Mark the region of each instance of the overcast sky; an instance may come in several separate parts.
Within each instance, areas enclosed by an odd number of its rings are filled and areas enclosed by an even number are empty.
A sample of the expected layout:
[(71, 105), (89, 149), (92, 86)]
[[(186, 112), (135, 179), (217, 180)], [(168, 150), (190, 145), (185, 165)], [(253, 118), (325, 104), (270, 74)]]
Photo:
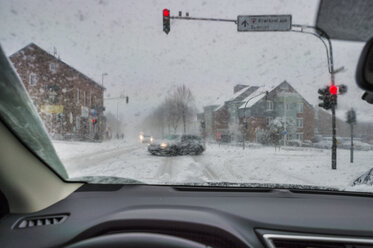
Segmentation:
[[(290, 32), (268, 33), (238, 33), (234, 23), (195, 22), (189, 21), (171, 21), (171, 30), (168, 36), (162, 32), (162, 9), (169, 8), (172, 15), (176, 15), (179, 10), (188, 11), (192, 17), (211, 17), (235, 19), (240, 15), (281, 14), (292, 14), (293, 24), (303, 24), (314, 25), (319, 1), (306, 0), (300, 1), (241, 0), (231, 1), (205, 0), (176, 1), (136, 0), (131, 1), (91, 0), (56, 1), (18, 0), (3, 1), (0, 4), (0, 44), (9, 56), (31, 42), (52, 53), (55, 46), (62, 60), (100, 83), (102, 72), (108, 73), (104, 80), (107, 98), (117, 96), (122, 92), (130, 97), (130, 105), (121, 105), (120, 114), (133, 125), (141, 120), (155, 107), (159, 104), (174, 86), (184, 84), (190, 88), (195, 96), (197, 107), (201, 110), (204, 105), (220, 103), (231, 95), (235, 84), (264, 85), (276, 85), (286, 80), (292, 85), (312, 104), (318, 105), (317, 89), (328, 84), (330, 80), (327, 68), (325, 48), (318, 39), (310, 35)], [(363, 44), (355, 42), (333, 42), (336, 68), (344, 66), (346, 71), (337, 75), (337, 84), (342, 83), (348, 85), (349, 93), (339, 99), (338, 115), (344, 119), (346, 109), (356, 107), (359, 119), (373, 120), (372, 107), (359, 99), (363, 92), (356, 86), (354, 75), (357, 61)], [(108, 111), (116, 113), (116, 102), (105, 101)]]

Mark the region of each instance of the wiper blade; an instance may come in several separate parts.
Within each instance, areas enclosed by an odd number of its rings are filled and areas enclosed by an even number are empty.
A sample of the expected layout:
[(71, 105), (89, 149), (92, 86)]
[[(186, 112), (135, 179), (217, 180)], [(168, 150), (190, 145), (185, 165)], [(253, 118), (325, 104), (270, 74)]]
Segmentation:
[(84, 176), (82, 177), (69, 178), (68, 181), (76, 182), (77, 181), (85, 182), (91, 184), (147, 184), (143, 182), (135, 179), (130, 178), (126, 178), (109, 176)]
[(340, 189), (336, 188), (321, 186), (308, 185), (290, 184), (282, 184), (260, 183), (246, 183), (226, 182), (206, 182), (202, 183), (187, 183), (182, 185), (178, 185), (178, 186), (195, 187), (204, 187), (227, 188), (234, 188), (238, 189), (247, 188), (255, 190), (255, 189), (260, 190), (260, 189), (265, 190), (283, 189), (290, 190), (312, 190), (335, 191), (340, 191)]

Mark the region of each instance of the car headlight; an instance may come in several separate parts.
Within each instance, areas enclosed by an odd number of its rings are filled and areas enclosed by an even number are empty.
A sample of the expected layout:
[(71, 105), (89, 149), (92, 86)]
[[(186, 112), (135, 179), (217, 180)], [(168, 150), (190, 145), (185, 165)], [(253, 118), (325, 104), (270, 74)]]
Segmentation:
[(163, 142), (162, 142), (160, 146), (162, 146), (160, 147), (164, 149), (169, 145), (167, 143)]

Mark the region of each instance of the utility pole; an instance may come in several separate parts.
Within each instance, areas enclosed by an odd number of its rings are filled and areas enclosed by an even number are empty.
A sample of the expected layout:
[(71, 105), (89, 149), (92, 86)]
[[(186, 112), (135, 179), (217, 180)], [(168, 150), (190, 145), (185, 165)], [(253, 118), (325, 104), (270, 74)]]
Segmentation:
[(353, 141), (353, 126), (352, 124), (350, 125), (351, 131), (351, 140), (350, 155), (350, 163), (353, 163), (353, 152), (354, 148)]
[(287, 132), (287, 107), (286, 101), (286, 97), (284, 94), (284, 130), (286, 133), (284, 136), (284, 146), (286, 146)]
[(332, 146), (332, 169), (336, 169), (336, 161), (337, 157), (336, 150), (337, 146), (336, 133), (336, 123), (335, 110), (335, 106), (333, 103), (332, 108), (332, 137), (333, 141)]

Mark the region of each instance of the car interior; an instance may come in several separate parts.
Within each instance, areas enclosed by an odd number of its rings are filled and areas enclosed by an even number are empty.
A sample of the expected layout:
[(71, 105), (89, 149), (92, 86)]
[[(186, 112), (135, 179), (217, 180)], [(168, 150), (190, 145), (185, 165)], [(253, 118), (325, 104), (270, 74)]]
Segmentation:
[[(283, 248), (287, 247), (306, 248), (362, 248), (373, 247), (373, 198), (371, 193), (349, 192), (316, 189), (308, 187), (302, 189), (289, 185), (270, 188), (237, 186), (226, 187), (222, 184), (207, 184), (203, 186), (187, 185), (153, 185), (133, 182), (129, 184), (110, 184), (88, 183), (81, 181), (69, 181), (60, 176), (64, 172), (57, 168), (60, 162), (57, 156), (50, 161), (45, 161), (40, 154), (55, 152), (41, 149), (36, 152), (28, 147), (36, 142), (42, 147), (43, 142), (49, 142), (45, 130), (37, 127), (41, 122), (29, 107), (30, 102), (14, 69), (2, 50), (0, 56), (0, 247), (122, 247), (187, 248), (198, 247), (231, 248), (252, 247)], [(316, 25), (330, 35), (330, 39), (343, 40), (357, 40), (366, 42), (356, 72), (356, 81), (361, 88), (366, 91), (361, 101), (373, 102), (370, 97), (373, 92), (373, 38), (372, 19), (364, 17), (371, 15), (364, 10), (371, 1), (358, 1), (363, 4), (353, 5), (354, 1), (321, 0)], [(21, 126), (24, 131), (21, 135), (34, 134), (30, 144), (26, 143), (14, 126)], [(344, 2), (339, 9), (335, 7), (335, 2)], [(366, 32), (356, 32), (358, 30), (370, 30)], [(344, 19), (337, 18), (344, 14)]]

